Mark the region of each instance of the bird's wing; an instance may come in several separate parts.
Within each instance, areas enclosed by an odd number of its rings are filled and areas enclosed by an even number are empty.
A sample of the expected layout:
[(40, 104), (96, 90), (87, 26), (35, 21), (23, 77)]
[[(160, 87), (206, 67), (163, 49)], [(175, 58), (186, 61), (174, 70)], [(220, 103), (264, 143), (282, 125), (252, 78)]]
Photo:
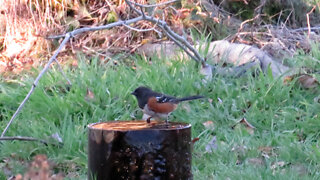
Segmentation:
[(163, 94), (160, 96), (156, 97), (158, 103), (164, 103), (171, 102), (175, 102), (176, 98), (171, 96), (163, 95)]
[(158, 102), (157, 98), (153, 97), (155, 98), (149, 98), (148, 103), (148, 105), (149, 109), (155, 112), (160, 113), (169, 113), (176, 109), (177, 106), (178, 105), (170, 102), (164, 102), (164, 98), (162, 102)]

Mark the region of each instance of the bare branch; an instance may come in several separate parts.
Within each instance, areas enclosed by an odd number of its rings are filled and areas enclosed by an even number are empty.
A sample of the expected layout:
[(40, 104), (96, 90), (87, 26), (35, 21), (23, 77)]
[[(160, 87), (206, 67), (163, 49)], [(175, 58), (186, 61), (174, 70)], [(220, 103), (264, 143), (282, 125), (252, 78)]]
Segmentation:
[(65, 36), (65, 34), (61, 34), (63, 35), (59, 35), (44, 37), (47, 39), (58, 39), (66, 37)]
[(173, 41), (182, 49), (193, 59), (197, 61), (199, 60), (190, 53), (190, 52), (182, 43), (177, 40), (172, 36), (165, 30), (164, 31), (169, 38)]
[(1, 135), (1, 137), (3, 137), (7, 131), (13, 121), (18, 114), (19, 113), (26, 102), (30, 97), (38, 83), (40, 79), (46, 72), (49, 68), (51, 64), (56, 58), (58, 54), (62, 49), (70, 38), (70, 33), (68, 33), (65, 35), (65, 39), (62, 42), (59, 47), (54, 54), (49, 60), (45, 67), (44, 68), (37, 77), (33, 83), (31, 88), (29, 92), (25, 98), (19, 106), (18, 108), (12, 117), (4, 130)]
[[(125, 0), (129, 7), (142, 16), (143, 20), (146, 20), (151, 22), (155, 24), (163, 30), (168, 36), (171, 40), (172, 40), (180, 47), (193, 59), (198, 62), (200, 62), (204, 65), (205, 64), (205, 60), (200, 55), (192, 46), (186, 39), (172, 31), (165, 21), (157, 19), (151, 16), (145, 15), (143, 11), (142, 10), (140, 11), (131, 4), (141, 7), (145, 6), (134, 2), (128, 1), (130, 0)], [(192, 51), (193, 55), (191, 53)]]
[[(109, 29), (113, 27), (120, 26), (124, 24), (129, 25), (127, 24), (131, 24), (137, 22), (144, 19), (142, 18), (144, 17), (140, 16), (135, 18), (127, 20), (121, 20), (116, 22), (101, 26), (93, 27), (88, 27), (77, 29), (68, 33), (71, 35), (69, 36), (74, 37), (79, 34), (86, 32), (92, 31), (96, 31), (100, 30)], [(65, 37), (65, 33), (64, 35), (52, 36), (47, 37), (47, 39), (53, 39)]]
[(147, 29), (140, 29), (132, 27), (126, 24), (123, 24), (124, 26), (132, 30), (139, 32), (141, 32), (154, 31), (158, 33), (159, 37), (162, 37), (162, 33), (156, 29), (154, 28), (156, 27), (154, 27)]
[(145, 8), (156, 7), (165, 5), (175, 2), (179, 1), (177, 0), (170, 0), (172, 1), (168, 1), (161, 3), (155, 4), (145, 5), (137, 3), (130, 1), (129, 2), (137, 6)]
[[(157, 23), (159, 27), (165, 31), (165, 33), (170, 35), (171, 36), (167, 36), (181, 47), (181, 45), (186, 47), (187, 49), (193, 53), (193, 56), (190, 56), (190, 53), (188, 53), (189, 56), (196, 61), (203, 63), (205, 62), (203, 58), (200, 55), (192, 46), (186, 39), (181, 36), (177, 34), (173, 31), (171, 29), (167, 24), (166, 22), (155, 18), (150, 16), (145, 16), (145, 20), (155, 23)], [(176, 42), (179, 41), (180, 43), (180, 45)]]
[(130, 8), (131, 9), (135, 11), (137, 13), (142, 16), (143, 15), (142, 12), (141, 12), (135, 8), (132, 4), (134, 2), (128, 1), (130, 0), (125, 0), (125, 1), (128, 5)]

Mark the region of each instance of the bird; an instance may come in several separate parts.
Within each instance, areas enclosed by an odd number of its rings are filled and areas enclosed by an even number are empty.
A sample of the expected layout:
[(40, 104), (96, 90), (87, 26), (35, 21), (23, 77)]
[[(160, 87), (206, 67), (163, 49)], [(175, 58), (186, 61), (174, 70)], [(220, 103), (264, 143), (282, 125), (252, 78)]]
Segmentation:
[(150, 119), (152, 118), (159, 119), (165, 119), (166, 125), (168, 122), (168, 118), (171, 113), (175, 110), (180, 102), (193, 100), (197, 99), (204, 98), (204, 96), (197, 95), (180, 98), (163, 94), (158, 92), (156, 92), (149, 88), (144, 86), (139, 86), (141, 87), (136, 88), (131, 94), (135, 96), (138, 102), (138, 106), (142, 109), (143, 112), (149, 116), (148, 120), (147, 118), (147, 123), (150, 123)]

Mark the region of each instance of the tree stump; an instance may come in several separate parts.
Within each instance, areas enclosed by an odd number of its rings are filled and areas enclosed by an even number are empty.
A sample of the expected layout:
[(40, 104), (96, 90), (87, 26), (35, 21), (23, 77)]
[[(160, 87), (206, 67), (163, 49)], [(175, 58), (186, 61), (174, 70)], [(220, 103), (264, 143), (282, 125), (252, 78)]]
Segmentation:
[(89, 156), (88, 157), (88, 179), (107, 180), (130, 179), (134, 180), (165, 179), (180, 179), (182, 180), (193, 179), (191, 168), (191, 124), (172, 122), (167, 123), (163, 122), (151, 121), (151, 123), (146, 123), (146, 121), (115, 121), (96, 123), (88, 125), (89, 130), (88, 137), (89, 140), (88, 145)]

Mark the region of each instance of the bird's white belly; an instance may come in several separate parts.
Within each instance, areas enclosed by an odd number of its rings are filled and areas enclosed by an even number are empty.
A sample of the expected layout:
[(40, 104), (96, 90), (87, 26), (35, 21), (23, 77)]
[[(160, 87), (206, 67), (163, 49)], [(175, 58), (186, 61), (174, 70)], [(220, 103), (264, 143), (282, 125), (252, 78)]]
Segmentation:
[(149, 109), (147, 105), (146, 104), (143, 110), (144, 113), (154, 118), (158, 118), (165, 119), (168, 117), (168, 114), (164, 113), (156, 113), (153, 111)]

